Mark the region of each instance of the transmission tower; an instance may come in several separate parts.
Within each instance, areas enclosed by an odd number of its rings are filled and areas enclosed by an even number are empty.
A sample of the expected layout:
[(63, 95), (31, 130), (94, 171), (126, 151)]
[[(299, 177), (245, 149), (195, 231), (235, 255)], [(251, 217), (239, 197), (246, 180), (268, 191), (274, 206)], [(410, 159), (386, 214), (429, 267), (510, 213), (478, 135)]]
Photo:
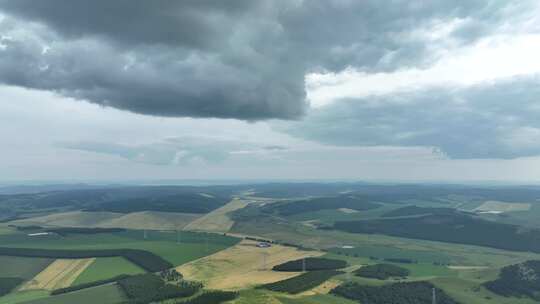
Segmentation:
[(262, 269), (260, 270), (267, 270), (267, 258), (268, 254), (267, 252), (263, 252), (262, 255)]

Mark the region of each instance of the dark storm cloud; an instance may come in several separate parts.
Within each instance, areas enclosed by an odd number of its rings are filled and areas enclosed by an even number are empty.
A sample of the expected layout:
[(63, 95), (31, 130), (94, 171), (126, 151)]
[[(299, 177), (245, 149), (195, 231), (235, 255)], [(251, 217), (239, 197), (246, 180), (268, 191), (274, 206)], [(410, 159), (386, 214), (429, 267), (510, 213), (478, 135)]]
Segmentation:
[(481, 158), (513, 158), (540, 154), (540, 86), (540, 78), (533, 77), (460, 89), (441, 88), (379, 97), (340, 100), (330, 105), (312, 111), (304, 121), (287, 125), (285, 131), (298, 137), (330, 144), (349, 146), (423, 146), (432, 147), (452, 158), (462, 159)]
[(178, 45), (200, 48), (205, 48), (218, 45), (230, 34), (236, 18), (249, 11), (251, 7), (255, 6), (255, 1), (246, 0), (224, 1), (194, 0), (181, 1), (167, 0), (148, 1), (144, 0), (89, 1), (81, 0), (47, 0), (43, 1), (23, 0), (12, 1), (8, 0), (0, 2), (2, 9), (21, 18), (45, 23), (53, 29), (71, 39), (75, 39), (90, 36), (109, 39), (112, 43), (123, 43), (136, 45), (145, 44), (155, 44)]
[(0, 12), (7, 16), (0, 22), (0, 32), (3, 36), (0, 49), (0, 83), (58, 92), (62, 95), (86, 100), (94, 103), (148, 115), (235, 118), (249, 120), (276, 118), (290, 119), (300, 117), (307, 108), (304, 80), (305, 73), (321, 69), (338, 71), (348, 66), (370, 71), (393, 70), (406, 66), (423, 65), (434, 59), (431, 52), (441, 41), (429, 41), (409, 34), (419, 29), (429, 31), (434, 26), (463, 18), (463, 26), (473, 29), (465, 34), (457, 28), (446, 37), (458, 44), (471, 42), (497, 27), (508, 3), (504, 1), (378, 1), (317, 0), (303, 1), (243, 1), (99, 0), (0, 0)]

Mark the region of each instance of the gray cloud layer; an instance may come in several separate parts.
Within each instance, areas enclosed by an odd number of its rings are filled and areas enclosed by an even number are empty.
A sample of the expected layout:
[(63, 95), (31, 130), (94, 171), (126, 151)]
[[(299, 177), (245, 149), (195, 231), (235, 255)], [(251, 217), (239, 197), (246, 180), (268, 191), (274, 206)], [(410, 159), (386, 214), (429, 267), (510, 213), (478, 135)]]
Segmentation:
[(233, 141), (208, 138), (192, 137), (176, 137), (149, 144), (137, 145), (118, 144), (103, 142), (90, 142), (86, 141), (78, 142), (70, 142), (58, 143), (57, 146), (61, 148), (117, 156), (131, 161), (148, 164), (157, 165), (183, 165), (191, 163), (215, 163), (223, 161), (228, 157), (230, 152), (239, 149), (246, 148), (246, 144)]
[(298, 118), (306, 109), (304, 77), (307, 72), (320, 69), (338, 71), (350, 65), (368, 71), (392, 70), (409, 65), (423, 65), (433, 60), (430, 50), (437, 47), (438, 41), (427, 41), (409, 34), (418, 28), (428, 30), (435, 25), (461, 18), (464, 22), (449, 34), (454, 43), (469, 43), (497, 26), (510, 5), (504, 1), (465, 0), (461, 1), (378, 1), (315, 0), (305, 1), (242, 1), (95, 0), (90, 2), (85, 0), (0, 0), (0, 12), (7, 15), (0, 23), (0, 83), (54, 91), (67, 96), (138, 113), (162, 116), (216, 117), (252, 120), (274, 118)]
[(539, 155), (540, 151), (540, 80), (537, 76), (496, 83), (458, 89), (438, 88), (371, 98), (341, 100), (322, 108), (315, 110), (303, 121), (279, 127), (290, 134), (307, 139), (338, 145), (387, 146), (424, 146), (433, 147), (440, 150), (451, 158), (510, 158)]

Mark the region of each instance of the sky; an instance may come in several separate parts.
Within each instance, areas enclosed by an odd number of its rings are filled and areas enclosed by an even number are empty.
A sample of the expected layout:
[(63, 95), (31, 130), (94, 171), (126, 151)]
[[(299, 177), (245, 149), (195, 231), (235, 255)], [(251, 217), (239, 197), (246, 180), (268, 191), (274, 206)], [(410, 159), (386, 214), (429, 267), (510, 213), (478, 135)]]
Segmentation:
[(212, 180), (340, 180), (465, 182), (492, 181), (518, 183), (540, 183), (540, 2), (533, 0), (467, 0), (459, 1), (363, 0), (259, 0), (212, 1), (126, 0), (0, 0), (0, 181), (49, 181), (193, 179)]

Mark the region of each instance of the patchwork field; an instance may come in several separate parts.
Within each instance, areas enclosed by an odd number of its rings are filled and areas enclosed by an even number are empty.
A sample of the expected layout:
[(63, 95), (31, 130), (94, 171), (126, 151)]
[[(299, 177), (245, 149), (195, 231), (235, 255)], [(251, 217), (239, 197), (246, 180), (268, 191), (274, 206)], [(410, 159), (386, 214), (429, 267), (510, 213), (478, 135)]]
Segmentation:
[(231, 229), (235, 222), (228, 216), (228, 213), (239, 209), (243, 208), (249, 204), (246, 200), (235, 199), (230, 202), (222, 207), (211, 212), (193, 221), (185, 226), (184, 230), (200, 231), (215, 232), (227, 232)]
[(14, 224), (19, 225), (39, 225), (59, 227), (89, 227), (112, 228), (139, 229), (166, 230), (172, 230), (181, 229), (188, 224), (202, 216), (198, 214), (180, 213), (166, 212), (148, 211), (129, 213), (128, 214), (108, 212), (91, 212), (78, 211), (74, 212), (57, 213), (45, 216), (15, 221)]
[(92, 263), (94, 259), (57, 259), (46, 268), (22, 286), (20, 290), (34, 290), (38, 289), (51, 290), (62, 288), (69, 287), (86, 268)]
[(138, 249), (148, 251), (160, 256), (174, 265), (181, 265), (188, 262), (214, 253), (236, 244), (239, 239), (222, 235), (187, 232), (183, 232), (179, 235), (175, 232), (148, 231), (145, 233), (141, 231), (130, 230), (125, 232), (101, 234), (83, 235), (70, 235), (63, 237), (58, 236), (32, 237), (23, 234), (11, 235), (0, 235), (0, 246), (5, 247), (35, 248), (48, 249), (65, 249), (88, 250), (111, 249)]
[(258, 248), (255, 241), (244, 240), (235, 246), (219, 252), (215, 254), (184, 265), (177, 268), (185, 277), (191, 280), (196, 280), (204, 282), (206, 287), (212, 289), (239, 289), (261, 284), (269, 283), (278, 281), (293, 277), (299, 274), (294, 272), (276, 272), (269, 270), (274, 266), (287, 261), (308, 257), (320, 256), (323, 253), (315, 251), (301, 251), (295, 248), (276, 245), (269, 248)]

